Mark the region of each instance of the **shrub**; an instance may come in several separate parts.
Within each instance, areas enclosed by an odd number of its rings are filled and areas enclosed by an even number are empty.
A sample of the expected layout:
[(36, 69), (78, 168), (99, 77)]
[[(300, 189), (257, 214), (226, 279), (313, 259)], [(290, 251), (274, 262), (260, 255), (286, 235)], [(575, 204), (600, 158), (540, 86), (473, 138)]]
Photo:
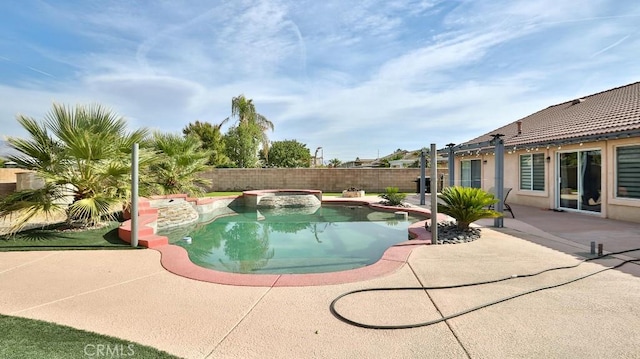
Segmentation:
[(482, 190), (483, 189), (455, 186), (457, 187), (446, 187), (438, 197), (441, 203), (438, 204), (438, 212), (446, 214), (452, 217), (456, 220), (458, 229), (463, 230), (468, 229), (470, 223), (483, 218), (493, 218), (502, 217), (501, 213), (486, 208), (498, 202), (498, 201), (493, 195)]
[(380, 195), (380, 197), (384, 199), (388, 205), (395, 206), (401, 205), (407, 195), (404, 193), (399, 193), (399, 189), (396, 187), (386, 187), (386, 192)]

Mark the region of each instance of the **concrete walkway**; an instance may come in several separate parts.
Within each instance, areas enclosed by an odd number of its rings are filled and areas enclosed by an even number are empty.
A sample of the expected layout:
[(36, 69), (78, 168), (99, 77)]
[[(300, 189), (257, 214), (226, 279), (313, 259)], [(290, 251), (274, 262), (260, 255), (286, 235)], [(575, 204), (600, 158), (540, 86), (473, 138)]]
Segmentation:
[[(440, 286), (490, 280), (578, 263), (575, 253), (585, 252), (592, 237), (603, 242), (607, 250), (628, 249), (627, 245), (639, 247), (636, 223), (622, 229), (619, 223), (589, 219), (586, 233), (581, 217), (572, 222), (574, 214), (547, 212), (513, 206), (517, 219), (505, 219), (506, 229), (484, 228), (481, 240), (465, 244), (416, 247), (406, 265), (390, 275), (362, 282), (314, 287), (240, 287), (200, 282), (171, 274), (160, 266), (160, 253), (154, 250), (111, 251), (0, 252), (0, 313), (50, 321), (146, 344), (186, 358), (602, 358), (640, 358), (640, 277), (617, 270), (611, 270), (559, 287), (533, 293), (427, 327), (402, 330), (372, 330), (350, 326), (336, 319), (329, 311), (329, 303), (339, 295), (350, 290), (373, 287)], [(359, 294), (344, 298), (336, 308), (350, 319), (371, 324), (406, 324), (432, 320), (526, 291), (557, 284), (601, 270), (621, 261), (615, 257), (569, 269), (487, 285), (446, 290), (379, 292)], [(539, 215), (563, 216), (557, 227), (549, 227), (548, 217), (536, 225), (524, 221)], [(78, 348), (76, 357), (83, 357), (83, 348)], [(627, 256), (638, 257), (640, 253), (635, 251)], [(639, 266), (628, 263), (623, 269)]]

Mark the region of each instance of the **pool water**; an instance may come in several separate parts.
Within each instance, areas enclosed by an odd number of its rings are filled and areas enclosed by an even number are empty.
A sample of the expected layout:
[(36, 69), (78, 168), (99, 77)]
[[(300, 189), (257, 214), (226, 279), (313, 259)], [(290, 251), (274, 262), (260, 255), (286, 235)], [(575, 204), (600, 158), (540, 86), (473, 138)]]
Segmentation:
[(372, 264), (378, 261), (390, 246), (408, 239), (408, 225), (423, 218), (409, 216), (408, 220), (397, 218), (393, 212), (379, 212), (363, 206), (324, 205), (310, 209), (286, 209), (260, 210), (245, 208), (234, 208), (231, 214), (197, 226), (186, 234), (169, 234), (171, 243), (186, 249), (192, 262), (200, 266), (226, 272), (264, 274), (282, 274), (332, 272), (357, 268)]

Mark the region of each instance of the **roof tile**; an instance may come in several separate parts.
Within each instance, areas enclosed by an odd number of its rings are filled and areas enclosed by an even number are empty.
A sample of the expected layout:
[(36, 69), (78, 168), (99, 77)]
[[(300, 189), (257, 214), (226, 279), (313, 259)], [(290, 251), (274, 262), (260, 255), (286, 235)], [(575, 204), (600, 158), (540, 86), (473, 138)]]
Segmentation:
[[(640, 130), (640, 81), (628, 85), (615, 88), (581, 98), (554, 105), (506, 125), (460, 145), (471, 145), (491, 140), (493, 134), (504, 134), (505, 145), (509, 146), (550, 142), (588, 136), (603, 135), (626, 131)], [(521, 133), (518, 135), (518, 122), (521, 122)]]

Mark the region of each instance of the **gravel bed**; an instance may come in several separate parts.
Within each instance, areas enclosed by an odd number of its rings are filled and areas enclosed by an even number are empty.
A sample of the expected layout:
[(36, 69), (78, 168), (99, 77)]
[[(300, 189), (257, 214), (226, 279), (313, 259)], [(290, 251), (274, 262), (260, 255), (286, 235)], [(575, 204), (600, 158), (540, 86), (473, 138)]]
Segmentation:
[[(459, 230), (454, 222), (442, 222), (438, 224), (438, 239), (437, 244), (452, 244), (465, 243), (469, 242), (474, 241), (480, 238), (481, 234), (480, 228), (475, 228), (471, 227), (466, 230)], [(425, 226), (428, 231), (431, 231), (428, 221)]]

